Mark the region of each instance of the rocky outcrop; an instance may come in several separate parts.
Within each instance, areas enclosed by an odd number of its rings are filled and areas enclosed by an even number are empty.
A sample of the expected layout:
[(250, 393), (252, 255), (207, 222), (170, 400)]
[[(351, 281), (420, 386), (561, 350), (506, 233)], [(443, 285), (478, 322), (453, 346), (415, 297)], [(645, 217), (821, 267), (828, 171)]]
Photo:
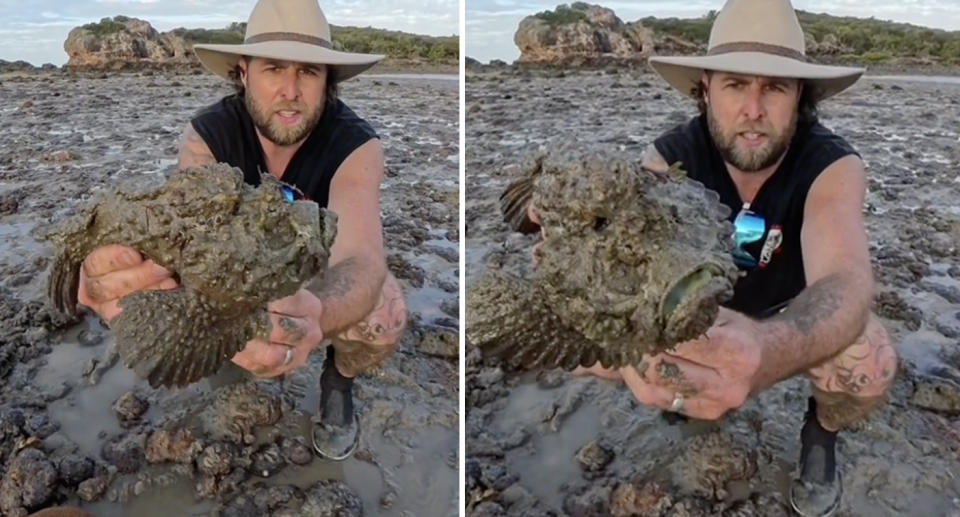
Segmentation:
[(668, 36), (658, 35), (639, 21), (624, 22), (609, 8), (582, 2), (576, 2), (569, 5), (562, 5), (553, 11), (547, 11), (526, 17), (520, 23), (513, 40), (521, 52), (517, 65), (527, 65), (588, 66), (595, 64), (634, 62), (644, 62), (651, 54), (677, 50), (687, 52), (696, 50), (696, 45)]
[(578, 2), (568, 6), (561, 6), (552, 12), (545, 12), (523, 18), (514, 36), (514, 41), (520, 51), (519, 61), (523, 63), (557, 63), (580, 60), (592, 60), (604, 57), (614, 59), (638, 59), (650, 52), (653, 43), (650, 33), (637, 23), (625, 23), (608, 8)]
[(66, 68), (77, 69), (117, 70), (150, 67), (191, 67), (200, 65), (191, 51), (191, 46), (182, 38), (171, 33), (160, 33), (144, 20), (122, 16), (117, 16), (111, 19), (104, 19), (100, 23), (75, 28), (70, 31), (64, 45), (64, 49), (69, 57)]

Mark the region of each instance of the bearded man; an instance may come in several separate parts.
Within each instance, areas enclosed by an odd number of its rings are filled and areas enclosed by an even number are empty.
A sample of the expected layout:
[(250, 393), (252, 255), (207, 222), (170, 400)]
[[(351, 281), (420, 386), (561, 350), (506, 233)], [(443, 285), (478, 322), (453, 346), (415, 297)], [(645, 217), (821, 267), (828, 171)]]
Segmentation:
[[(874, 287), (862, 210), (866, 189), (864, 163), (850, 144), (817, 121), (817, 103), (849, 89), (863, 74), (864, 69), (813, 65), (805, 55), (805, 38), (790, 0), (729, 0), (715, 19), (706, 56), (649, 58), (651, 66), (669, 84), (698, 103), (700, 114), (657, 137), (641, 159), (647, 168), (666, 173), (670, 163), (681, 162), (690, 176), (718, 193), (722, 202), (730, 208), (735, 229), (733, 258), (746, 275), (735, 285), (735, 294), (705, 337), (679, 345), (674, 352), (647, 357), (643, 366), (609, 370), (597, 365), (577, 372), (624, 381), (641, 403), (662, 409), (668, 414), (713, 421), (742, 406), (750, 397), (800, 373), (809, 378), (811, 390), (800, 435), (799, 475), (791, 489), (792, 510), (805, 517), (829, 517), (839, 508), (843, 490), (834, 450), (838, 431), (861, 421), (883, 402), (897, 372), (897, 358), (889, 336), (871, 309)], [(661, 362), (676, 365), (683, 375), (659, 378), (656, 366)], [(537, 223), (535, 206), (528, 209), (529, 220), (518, 225)]]
[[(384, 176), (384, 152), (374, 129), (338, 97), (338, 84), (369, 69), (384, 56), (333, 51), (329, 25), (316, 0), (258, 0), (250, 16), (243, 45), (194, 45), (196, 56), (212, 72), (235, 83), (237, 92), (201, 110), (185, 127), (179, 154), (180, 169), (222, 162), (242, 169), (246, 183), (259, 185), (261, 173), (269, 173), (338, 215), (337, 237), (332, 248), (329, 269), (295, 295), (268, 304), (273, 326), (269, 340), (253, 339), (231, 361), (258, 377), (275, 377), (305, 365), (310, 352), (329, 338), (320, 384), (320, 422), (314, 426), (313, 441), (316, 452), (327, 459), (341, 460), (350, 456), (359, 443), (359, 422), (354, 412), (352, 393), (354, 376), (390, 356), (406, 325), (406, 308), (400, 286), (386, 268), (379, 203), (380, 186)], [(95, 310), (107, 323), (119, 313), (116, 300), (141, 289), (171, 289), (178, 285), (169, 272), (128, 248), (110, 245), (88, 255), (82, 269), (79, 302)]]

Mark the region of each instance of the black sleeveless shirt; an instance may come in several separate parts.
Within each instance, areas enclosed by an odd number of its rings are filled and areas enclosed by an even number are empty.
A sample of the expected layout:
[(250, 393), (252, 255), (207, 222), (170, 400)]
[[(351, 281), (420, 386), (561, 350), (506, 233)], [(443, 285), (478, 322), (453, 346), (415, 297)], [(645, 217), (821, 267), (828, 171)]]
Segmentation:
[[(378, 137), (370, 125), (339, 99), (327, 103), (317, 125), (294, 155), (281, 178), (283, 182), (293, 185), (307, 197), (322, 207), (327, 206), (331, 181), (343, 161), (354, 151), (369, 140)], [(194, 128), (207, 144), (216, 160), (242, 169), (246, 183), (256, 186), (260, 184), (260, 171), (268, 172), (262, 148), (252, 119), (245, 106), (242, 98), (234, 94), (200, 110), (191, 120)]]
[[(797, 296), (806, 286), (806, 281), (800, 240), (806, 199), (812, 183), (832, 163), (849, 154), (859, 155), (845, 140), (819, 123), (815, 123), (804, 128), (799, 127), (786, 155), (780, 166), (762, 186), (750, 205), (750, 210), (763, 217), (766, 222), (766, 232), (760, 241), (746, 248), (755, 259), (760, 257), (765, 241), (770, 247), (769, 261), (762, 267), (754, 267), (736, 284), (734, 296), (726, 305), (731, 309), (755, 317), (766, 316), (769, 310)], [(730, 222), (736, 218), (744, 204), (709, 133), (706, 116), (700, 115), (671, 129), (655, 140), (654, 145), (668, 164), (680, 161), (690, 177), (719, 193), (721, 202), (731, 209)], [(771, 248), (777, 243), (779, 231), (779, 247)]]

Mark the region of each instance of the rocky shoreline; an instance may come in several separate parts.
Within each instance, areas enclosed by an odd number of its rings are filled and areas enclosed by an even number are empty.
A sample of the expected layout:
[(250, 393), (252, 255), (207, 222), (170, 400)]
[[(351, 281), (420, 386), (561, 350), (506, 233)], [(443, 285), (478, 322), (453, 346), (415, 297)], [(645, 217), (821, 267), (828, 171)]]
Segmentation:
[[(11, 62), (0, 60), (0, 77), (33, 76), (65, 76), (69, 77), (132, 74), (203, 75), (209, 72), (199, 63), (191, 64), (152, 62), (146, 61), (108, 67), (90, 66), (75, 66), (46, 64), (38, 66), (22, 61)], [(370, 70), (368, 74), (459, 74), (459, 64), (440, 64), (407, 60), (388, 60), (383, 61)]]
[[(809, 388), (800, 378), (779, 384), (716, 424), (669, 425), (656, 410), (640, 405), (624, 386), (592, 378), (577, 378), (555, 371), (523, 375), (507, 375), (494, 362), (482, 360), (475, 350), (466, 356), (465, 480), (466, 517), (561, 517), (790, 517), (786, 494), (799, 452), (799, 434)], [(960, 219), (954, 203), (958, 195), (960, 84), (902, 80), (876, 81), (865, 78), (851, 90), (821, 106), (821, 119), (860, 150), (868, 166), (869, 190), (864, 209), (877, 286), (874, 309), (892, 335), (901, 360), (897, 380), (886, 404), (859, 428), (840, 434), (838, 451), (846, 498), (836, 517), (898, 517), (906, 515), (960, 517), (960, 348), (960, 260), (957, 253)], [(595, 149), (636, 158), (654, 137), (695, 113), (696, 105), (648, 74), (571, 73), (567, 76), (476, 74), (466, 84), (465, 282), (467, 290), (486, 267), (527, 263), (533, 239), (510, 233), (498, 216), (498, 198), (505, 184), (521, 174), (520, 166), (542, 150), (574, 143), (582, 150)]]
[[(516, 61), (509, 63), (497, 59), (483, 62), (467, 56), (465, 63), (465, 72), (467, 76), (489, 74), (541, 76), (545, 77), (569, 74), (585, 74), (598, 73), (616, 74), (620, 73), (649, 74), (654, 73), (647, 63), (647, 57), (638, 56), (630, 59), (607, 57), (588, 58), (584, 57), (572, 57), (562, 61), (542, 62)], [(888, 63), (859, 63), (840, 60), (828, 64), (840, 64), (844, 66), (865, 67), (868, 75), (960, 76), (960, 65), (951, 65), (935, 63), (919, 63), (915, 61), (892, 61)]]

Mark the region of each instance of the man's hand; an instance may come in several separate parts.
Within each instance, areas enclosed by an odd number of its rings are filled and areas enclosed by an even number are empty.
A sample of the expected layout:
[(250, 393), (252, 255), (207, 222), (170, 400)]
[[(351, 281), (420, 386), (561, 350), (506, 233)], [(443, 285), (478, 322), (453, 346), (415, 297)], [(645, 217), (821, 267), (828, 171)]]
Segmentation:
[(758, 325), (752, 319), (722, 308), (720, 315), (712, 328), (701, 338), (678, 345), (674, 351), (647, 357), (639, 366), (620, 368), (620, 374), (637, 399), (642, 403), (668, 411), (677, 393), (686, 397), (682, 407), (678, 412), (693, 418), (705, 420), (716, 420), (724, 416), (728, 411), (738, 409), (747, 401), (754, 389), (761, 362), (762, 345)]
[[(271, 332), (267, 341), (257, 338), (248, 342), (243, 350), (231, 358), (234, 363), (260, 377), (275, 377), (286, 373), (304, 365), (311, 351), (319, 345), (324, 337), (319, 323), (324, 308), (319, 299), (307, 290), (302, 289), (295, 294), (268, 304), (267, 308), (271, 322)], [(287, 363), (288, 349), (290, 353), (290, 359)]]
[(176, 288), (178, 284), (169, 271), (150, 260), (145, 260), (137, 250), (119, 245), (108, 245), (95, 250), (86, 257), (80, 269), (78, 300), (80, 304), (88, 307), (98, 314), (100, 318), (108, 323), (121, 312), (118, 306), (118, 300), (136, 291), (171, 289)]

